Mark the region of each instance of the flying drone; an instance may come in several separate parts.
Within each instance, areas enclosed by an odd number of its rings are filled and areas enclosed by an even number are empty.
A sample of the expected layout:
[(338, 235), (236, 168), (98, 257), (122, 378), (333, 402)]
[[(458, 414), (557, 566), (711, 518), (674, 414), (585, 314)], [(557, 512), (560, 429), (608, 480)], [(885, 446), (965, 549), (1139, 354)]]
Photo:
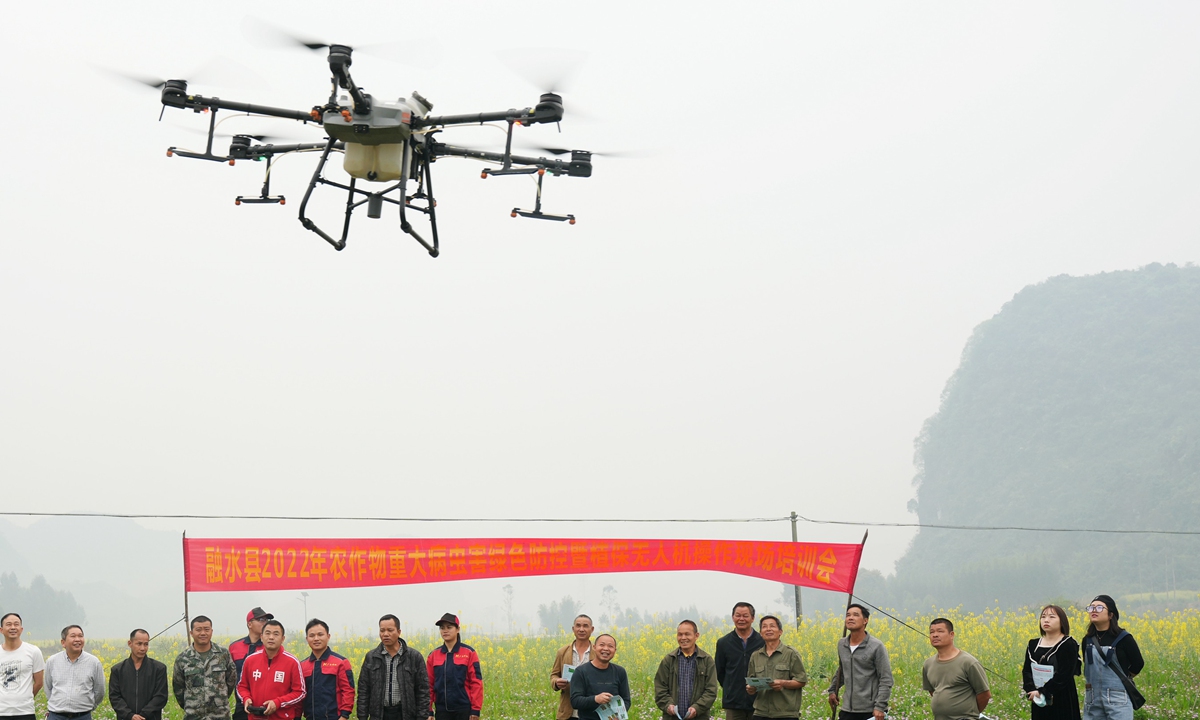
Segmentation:
[[(552, 155), (570, 155), (570, 159), (518, 156), (511, 151), (514, 127), (561, 122), (564, 112), (561, 95), (545, 91), (533, 107), (467, 114), (431, 116), (433, 104), (416, 92), (390, 103), (365, 92), (351, 78), (352, 47), (333, 44), (327, 46), (332, 88), (328, 101), (309, 110), (293, 110), (188, 94), (187, 80), (167, 80), (161, 84), (161, 101), (163, 106), (209, 113), (206, 149), (202, 153), (170, 146), (166, 155), (236, 164), (238, 160), (267, 161), (266, 175), (258, 196), (237, 196), (235, 204), (286, 204), (285, 196), (270, 194), (271, 166), (282, 155), (300, 152), (320, 152), (320, 157), (299, 207), (299, 222), (339, 251), (345, 247), (354, 210), (365, 204), (368, 218), (380, 219), (385, 202), (398, 206), (401, 230), (415, 239), (434, 257), (440, 255), (436, 211), (430, 167), (439, 157), (465, 157), (500, 165), (484, 169), (480, 176), (536, 175), (536, 194), (532, 210), (513, 208), (510, 216), (575, 223), (574, 214), (552, 214), (542, 211), (542, 187), (544, 176), (590, 177), (592, 152), (557, 148), (541, 148)], [(273, 144), (253, 135), (234, 135), (226, 155), (213, 153), (217, 112), (221, 110), (295, 120), (321, 125), (327, 137), (323, 143)], [(507, 138), (502, 154), (439, 143), (434, 135), (447, 127), (506, 122)], [(347, 196), (340, 238), (327, 233), (306, 214), (309, 201), (318, 185), (344, 190)], [(348, 185), (325, 176), (329, 156), (335, 152), (343, 153), (343, 168), (350, 177)], [(428, 240), (409, 222), (409, 213), (420, 213), (428, 219)], [(415, 190), (408, 195), (409, 181), (415, 181)]]

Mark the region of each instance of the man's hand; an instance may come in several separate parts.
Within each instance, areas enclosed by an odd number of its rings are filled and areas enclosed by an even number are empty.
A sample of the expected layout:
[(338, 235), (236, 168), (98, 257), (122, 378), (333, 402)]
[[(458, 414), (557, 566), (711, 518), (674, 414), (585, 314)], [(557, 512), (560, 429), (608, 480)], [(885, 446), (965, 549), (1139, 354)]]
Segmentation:
[(131, 719), (132, 720), (144, 720), (146, 719), (142, 716), (138, 714), (134, 714)]
[(691, 706), (685, 716), (684, 715), (685, 720), (689, 720), (695, 717), (697, 713), (695, 706)]
[(757, 689), (753, 686), (747, 685), (746, 688), (747, 693), (751, 695), (755, 695), (757, 693)]
[(781, 691), (785, 689), (784, 683), (788, 681), (785, 680), (777, 679), (771, 682), (771, 690)]
[(669, 703), (667, 710), (667, 714), (673, 716), (677, 716), (677, 706)]
[(553, 682), (555, 688), (559, 690), (566, 689), (571, 684), (568, 680), (561, 678), (556, 678)]
[(469, 720), (479, 720), (479, 716), (477, 715), (470, 715), (469, 718)]
[(884, 720), (885, 716), (885, 711), (878, 709), (874, 709), (873, 712), (875, 720)]
[(603, 692), (604, 693), (597, 694), (594, 698), (595, 702), (600, 705), (606, 703), (613, 697), (611, 693)]
[(1035, 690), (1028, 693), (1028, 698), (1032, 701), (1036, 701), (1041, 695), (1040, 691)]
[(276, 704), (273, 700), (268, 700), (264, 706), (264, 715), (269, 716), (276, 712), (278, 708)]
[(828, 701), (831, 707), (835, 709), (838, 705), (839, 701), (836, 693), (830, 693), (828, 696)]

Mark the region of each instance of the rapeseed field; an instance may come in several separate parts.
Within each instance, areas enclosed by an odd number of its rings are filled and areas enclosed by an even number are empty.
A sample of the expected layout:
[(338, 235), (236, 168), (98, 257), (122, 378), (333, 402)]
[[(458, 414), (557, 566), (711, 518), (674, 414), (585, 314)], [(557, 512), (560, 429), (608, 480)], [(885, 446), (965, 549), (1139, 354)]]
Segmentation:
[[(1196, 720), (1200, 715), (1200, 611), (1189, 611), (1122, 617), (1123, 625), (1136, 637), (1148, 664), (1136, 681), (1149, 702), (1136, 716), (1143, 720)], [(549, 672), (556, 650), (569, 642), (569, 636), (522, 635), (478, 636), (469, 625), (463, 627), (463, 640), (479, 651), (485, 679), (484, 720), (552, 720), (556, 701), (549, 683)], [(929, 619), (942, 614), (956, 622), (956, 644), (977, 657), (987, 667), (994, 697), (987, 714), (1002, 719), (1029, 718), (1028, 704), (1019, 697), (1021, 663), (1026, 642), (1038, 632), (1036, 611), (989, 611), (977, 614), (945, 610), (903, 620), (918, 630), (925, 630)], [(875, 612), (868, 630), (888, 646), (896, 681), (890, 717), (900, 720), (930, 718), (928, 695), (921, 690), (921, 665), (933, 653), (923, 635)], [(617, 663), (627, 668), (633, 699), (631, 719), (654, 720), (662, 717), (653, 704), (652, 677), (661, 658), (675, 646), (675, 625), (666, 621), (613, 631), (618, 641)], [(783, 641), (799, 650), (810, 676), (801, 717), (807, 720), (825, 720), (831, 713), (823, 692), (836, 665), (835, 642), (841, 635), (840, 616), (806, 617), (802, 629), (787, 628)], [(379, 642), (374, 637), (335, 637), (331, 646), (358, 667), (364, 654)], [(106, 668), (128, 655), (124, 640), (91, 640), (86, 649), (100, 658)], [(157, 638), (152, 644), (150, 655), (170, 665), (185, 643), (181, 636)], [(716, 625), (700, 622), (700, 645), (710, 652), (717, 638), (731, 629), (727, 624)], [(403, 634), (407, 642), (425, 654), (441, 642), (433, 633)], [(1072, 635), (1080, 640), (1088, 622), (1082, 611), (1071, 611)], [(298, 632), (288, 640), (289, 649), (303, 660), (309, 652)], [(172, 698), (167, 713), (170, 720), (181, 720), (182, 714)], [(106, 702), (96, 718), (112, 719), (113, 715)], [(45, 647), (47, 657), (60, 648)], [(235, 637), (217, 639), (224, 645)], [(42, 699), (39, 717), (45, 712)]]

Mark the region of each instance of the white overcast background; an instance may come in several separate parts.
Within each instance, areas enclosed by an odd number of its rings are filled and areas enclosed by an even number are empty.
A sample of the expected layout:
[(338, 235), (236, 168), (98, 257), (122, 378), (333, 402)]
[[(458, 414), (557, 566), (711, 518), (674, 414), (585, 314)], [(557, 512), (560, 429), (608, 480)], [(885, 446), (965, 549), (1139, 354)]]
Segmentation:
[[(5, 512), (92, 512), (453, 517), (743, 518), (787, 515), (858, 521), (912, 522), (913, 440), (931, 414), (972, 330), (1025, 286), (1062, 273), (1077, 275), (1196, 259), (1200, 214), (1200, 5), (1188, 2), (689, 3), (167, 3), (119, 2), (84, 4), (24, 3), (6, 9), (3, 210), (0, 263), (0, 452)], [(528, 178), (479, 179), (480, 163), (448, 159), (433, 166), (443, 253), (436, 260), (400, 231), (395, 216), (355, 219), (347, 249), (339, 254), (295, 219), (316, 155), (285, 158), (275, 169), (274, 189), (288, 196), (287, 206), (233, 206), (234, 196), (258, 192), (262, 164), (224, 165), (164, 156), (168, 145), (199, 147), (206, 117), (160, 106), (157, 95), (109, 72), (194, 78), (192, 92), (303, 110), (326, 101), (330, 84), (324, 54), (275, 46), (246, 19), (261, 18), (305, 37), (347, 44), (402, 43), (389, 59), (355, 54), (352, 75), (368, 92), (387, 100), (419, 90), (444, 114), (534, 105), (537, 76), (569, 69), (563, 127), (519, 128), (518, 141), (637, 154), (595, 160), (594, 177), (547, 180), (545, 211), (576, 214), (577, 226), (509, 218), (509, 209), (534, 202)], [(196, 536), (678, 536), (788, 539), (788, 525), (685, 525), (143, 522)], [(665, 610), (692, 603), (717, 613), (742, 596), (777, 599), (778, 586), (733, 576), (691, 575), (517, 581), (522, 612), (570, 593), (598, 611), (599, 587), (615, 583), (623, 605)], [(479, 582), (397, 596), (421, 611), (495, 612), (501, 583)], [(913, 531), (873, 530), (863, 566), (891, 573)], [(221, 128), (321, 139), (318, 127), (235, 117)], [(863, 529), (801, 524), (802, 540), (857, 541)], [(341, 192), (326, 188), (313, 211), (328, 229), (340, 229)], [(445, 132), (443, 140), (501, 147), (502, 133), (478, 127)]]

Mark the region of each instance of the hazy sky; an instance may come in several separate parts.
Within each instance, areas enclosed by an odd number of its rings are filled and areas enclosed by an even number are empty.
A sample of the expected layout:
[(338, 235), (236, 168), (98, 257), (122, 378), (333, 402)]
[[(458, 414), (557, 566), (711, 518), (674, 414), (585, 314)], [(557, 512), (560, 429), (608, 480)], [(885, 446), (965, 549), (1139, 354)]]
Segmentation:
[[(1200, 197), (1200, 6), (1190, 2), (1131, 3), (750, 3), (732, 4), (564, 3), (103, 3), (79, 6), (27, 3), (9, 9), (0, 32), (8, 54), (3, 252), (0, 256), (0, 471), (8, 482), (4, 510), (516, 517), (756, 517), (788, 514), (862, 521), (910, 521), (913, 440), (931, 414), (971, 332), (1024, 286), (1054, 276), (1196, 261)], [(164, 157), (167, 145), (200, 146), (204, 117), (170, 109), (160, 124), (158, 95), (105, 73), (107, 69), (170, 78), (208, 70), (213, 82), (192, 81), (193, 92), (303, 109), (325, 102), (329, 86), (324, 54), (277, 48), (242, 31), (247, 14), (327, 42), (409, 42), (405, 63), (356, 54), (352, 73), (367, 91), (388, 99), (418, 90), (446, 114), (534, 105), (539, 90), (511, 67), (578, 67), (564, 93), (568, 120), (518, 132), (528, 142), (643, 153), (635, 159), (597, 159), (592, 179), (560, 178), (546, 183), (546, 211), (575, 213), (577, 226), (510, 219), (508, 209), (534, 201), (528, 178), (479, 179), (477, 163), (450, 159), (434, 165), (443, 254), (432, 260), (395, 222), (357, 217), (348, 248), (339, 254), (295, 220), (315, 156), (287, 157), (272, 174), (287, 206), (233, 206), (234, 196), (258, 192), (261, 164), (224, 165)], [(189, 534), (786, 537), (788, 526), (306, 525), (189, 522)], [(912, 533), (875, 530), (864, 563), (889, 573)], [(234, 118), (221, 129), (322, 135), (292, 122)], [(801, 525), (805, 539), (856, 541), (861, 529)], [(500, 146), (501, 132), (467, 127), (442, 139)], [(639, 577), (646, 605), (676, 580)], [(333, 226), (342, 197), (327, 193), (316, 210)], [(722, 605), (748, 585), (733, 585), (711, 596)], [(741, 581), (708, 576), (695, 587)]]

